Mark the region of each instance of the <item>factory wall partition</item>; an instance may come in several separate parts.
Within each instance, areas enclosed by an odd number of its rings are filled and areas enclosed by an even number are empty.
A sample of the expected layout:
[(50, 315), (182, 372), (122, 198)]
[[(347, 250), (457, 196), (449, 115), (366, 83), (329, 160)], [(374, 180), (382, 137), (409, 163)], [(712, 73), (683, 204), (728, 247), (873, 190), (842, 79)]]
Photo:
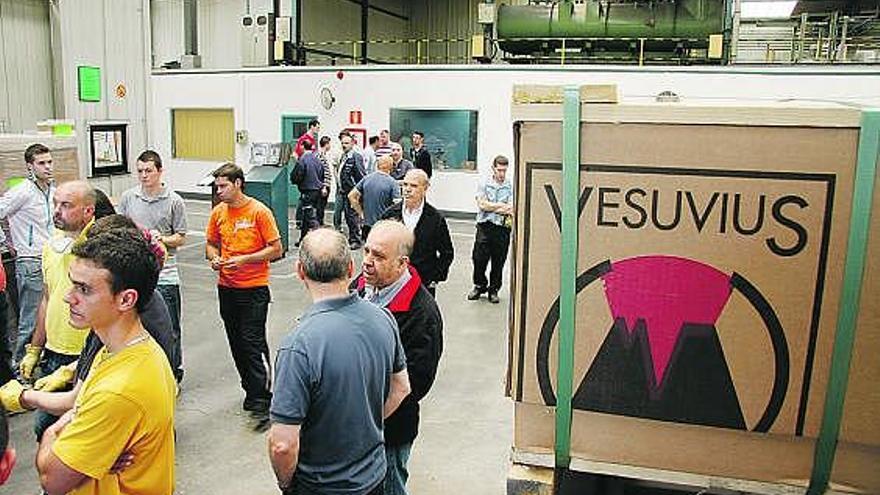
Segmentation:
[[(602, 104), (581, 106), (575, 101), (575, 144), (564, 144), (562, 104), (514, 104), (517, 207), (509, 391), (515, 403), (514, 459), (554, 459), (558, 467), (767, 493), (800, 492), (812, 481), (811, 493), (822, 493), (828, 479), (839, 492), (880, 493), (880, 429), (874, 413), (880, 408), (880, 364), (875, 358), (880, 342), (880, 246), (876, 199), (872, 199), (880, 124), (879, 114), (840, 106), (805, 104)], [(563, 148), (573, 157), (563, 181)]]

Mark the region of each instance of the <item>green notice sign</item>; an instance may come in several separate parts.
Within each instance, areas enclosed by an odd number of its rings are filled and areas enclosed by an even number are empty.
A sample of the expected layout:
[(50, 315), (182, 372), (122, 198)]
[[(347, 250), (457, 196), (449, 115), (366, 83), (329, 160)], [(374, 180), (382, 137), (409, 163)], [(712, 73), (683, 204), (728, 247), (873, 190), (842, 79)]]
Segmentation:
[(78, 83), (79, 97), (80, 101), (95, 102), (99, 102), (101, 98), (101, 71), (99, 67), (85, 66), (78, 66)]

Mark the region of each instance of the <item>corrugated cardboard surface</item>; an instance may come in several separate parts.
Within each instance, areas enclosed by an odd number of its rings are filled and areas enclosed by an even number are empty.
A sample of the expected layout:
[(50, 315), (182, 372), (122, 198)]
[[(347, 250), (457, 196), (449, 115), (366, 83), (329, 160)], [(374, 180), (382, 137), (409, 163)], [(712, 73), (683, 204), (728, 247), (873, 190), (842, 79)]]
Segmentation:
[[(772, 482), (809, 479), (814, 443), (821, 420), (840, 291), (859, 129), (849, 128), (612, 123), (584, 123), (581, 135), (581, 201), (578, 271), (582, 283), (577, 298), (577, 314), (572, 455), (585, 459)], [(561, 206), (561, 122), (521, 122), (517, 144), (517, 213), (513, 291), (514, 297), (510, 387), (517, 404), (515, 447), (543, 452), (553, 447), (553, 406), (555, 399), (556, 327), (552, 308), (558, 297), (560, 235), (554, 204)], [(878, 464), (880, 440), (875, 413), (880, 410), (878, 338), (877, 282), (867, 283), (834, 482), (880, 493), (880, 475), (864, 467)], [(653, 381), (652, 400), (675, 394), (671, 409), (619, 408), (619, 397)], [(708, 308), (720, 284), (695, 281), (700, 272), (731, 284), (716, 319), (694, 321), (693, 308)], [(614, 349), (642, 358), (645, 376), (615, 375), (624, 359)], [(636, 339), (620, 349), (611, 333)], [(784, 352), (774, 351), (773, 336), (784, 335)], [(629, 294), (628, 309), (620, 313), (621, 294)], [(869, 262), (867, 282), (876, 270), (876, 260)], [(674, 340), (675, 345), (657, 345), (663, 338)], [(684, 332), (659, 332), (661, 325)], [(872, 244), (869, 259), (880, 253)], [(636, 340), (642, 330), (647, 340)]]

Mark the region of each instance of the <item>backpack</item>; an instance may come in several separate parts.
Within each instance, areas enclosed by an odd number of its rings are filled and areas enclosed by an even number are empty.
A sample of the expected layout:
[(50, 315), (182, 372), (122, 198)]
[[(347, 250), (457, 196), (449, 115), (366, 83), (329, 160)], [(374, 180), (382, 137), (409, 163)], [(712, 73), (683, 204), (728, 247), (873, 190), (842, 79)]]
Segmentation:
[(304, 181), (306, 173), (304, 165), (301, 160), (297, 160), (293, 168), (290, 173), (290, 180), (293, 185), (300, 185)]

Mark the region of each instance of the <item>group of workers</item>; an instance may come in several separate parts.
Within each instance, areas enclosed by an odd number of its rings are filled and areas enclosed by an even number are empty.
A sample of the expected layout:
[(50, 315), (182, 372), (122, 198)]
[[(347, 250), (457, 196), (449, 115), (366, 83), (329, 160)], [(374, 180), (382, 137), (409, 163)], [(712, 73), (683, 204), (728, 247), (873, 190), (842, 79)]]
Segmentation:
[[(213, 208), (206, 229), (206, 260), (216, 273), (220, 314), (245, 397), (242, 406), (254, 420), (255, 431), (268, 431), (269, 457), (283, 493), (406, 494), (407, 464), (419, 424), (419, 402), (433, 385), (443, 346), (443, 320), (435, 298), (436, 285), (446, 279), (454, 254), (446, 219), (425, 200), (431, 173), (410, 165), (397, 179), (391, 175), (398, 165), (399, 144), (376, 140), (376, 171), (366, 174), (361, 151), (353, 152), (352, 136), (342, 134), (343, 154), (334, 175), (338, 181), (345, 166), (361, 172), (361, 178), (335, 200), (369, 222), (353, 236), (322, 226), (331, 180), (322, 173), (328, 170), (325, 137), (316, 152), (305, 138), (298, 162), (306, 167), (304, 183), (318, 185), (317, 194), (303, 201), (303, 230), (295, 269), (313, 302), (275, 353), (275, 383), (266, 336), (270, 262), (281, 256), (280, 234), (270, 209), (244, 192), (245, 173), (230, 162), (212, 172), (219, 203)], [(185, 243), (187, 230), (184, 201), (162, 181), (162, 158), (148, 150), (137, 157), (138, 185), (122, 194), (117, 206), (84, 180), (54, 185), (50, 150), (35, 144), (24, 153), (29, 177), (0, 198), (0, 218), (8, 218), (14, 250), (19, 316), (14, 349), (7, 349), (8, 336), (0, 332), (0, 402), (11, 414), (36, 409), (37, 468), (44, 493), (172, 493), (174, 484), (174, 403), (183, 375), (180, 281), (175, 251)], [(480, 209), (474, 255), (474, 300), (484, 293), (495, 303), (510, 234), (512, 189), (506, 177), (507, 158), (500, 156), (494, 160), (492, 179), (482, 182), (476, 198)], [(14, 450), (6, 449), (6, 424), (0, 424), (0, 484), (15, 464)], [(363, 261), (358, 274), (350, 251), (363, 247)], [(376, 204), (376, 190), (393, 200)], [(493, 265), (488, 282), (484, 273), (490, 261)]]

